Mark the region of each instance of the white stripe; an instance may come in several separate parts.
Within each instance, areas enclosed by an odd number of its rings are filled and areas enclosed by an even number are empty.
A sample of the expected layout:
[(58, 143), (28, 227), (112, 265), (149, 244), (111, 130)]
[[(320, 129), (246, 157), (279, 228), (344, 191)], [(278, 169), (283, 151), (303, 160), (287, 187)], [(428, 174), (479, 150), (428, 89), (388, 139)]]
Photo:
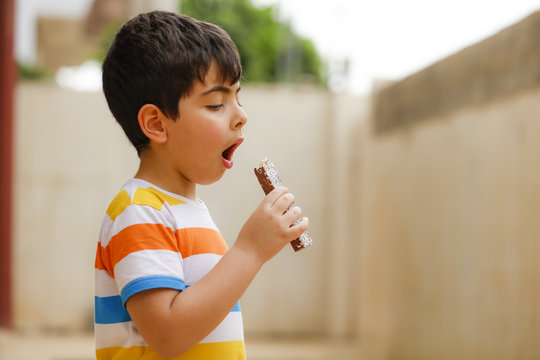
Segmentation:
[[(107, 324), (94, 324), (95, 328), (95, 335), (96, 349), (100, 349), (109, 347), (120, 346), (127, 348), (133, 346), (145, 346), (147, 345), (132, 321), (130, 322)], [(231, 341), (244, 340), (242, 317), (241, 312), (230, 312), (222, 322), (207, 336), (199, 343), (209, 343)]]
[(106, 232), (101, 234), (101, 242), (103, 247), (107, 246), (111, 238), (113, 237), (129, 226), (141, 224), (161, 224), (174, 230), (174, 220), (169, 216), (167, 214), (148, 206), (140, 205), (129, 205), (122, 213), (117, 216), (111, 226), (107, 227)]
[(146, 343), (134, 325), (132, 321), (128, 322), (109, 324), (95, 324), (95, 336), (96, 350), (111, 347), (116, 347), (118, 346), (127, 348), (133, 346), (146, 346)]
[(115, 323), (113, 324), (94, 324), (95, 328), (95, 335), (96, 349), (99, 349), (116, 346), (123, 346), (130, 333), (130, 328), (129, 323)]
[[(123, 322), (125, 323), (103, 324), (95, 324), (95, 335), (96, 349), (99, 349), (116, 346), (122, 346), (127, 348), (133, 346), (145, 346), (146, 343), (138, 331), (135, 327), (133, 322)], [(222, 322), (207, 336), (199, 343), (207, 343), (244, 340), (242, 317), (241, 312), (230, 312)]]
[(115, 280), (110, 276), (106, 270), (95, 269), (95, 295), (99, 297), (115, 296), (120, 294), (117, 287)]
[(116, 218), (113, 223), (107, 215), (103, 221), (100, 239), (103, 247), (107, 246), (111, 238), (116, 235), (129, 226), (141, 224), (162, 224), (167, 227), (171, 228), (174, 232), (179, 229), (190, 228), (204, 228), (218, 231), (217, 227), (210, 216), (207, 210), (187, 204), (182, 204), (174, 207), (164, 206), (161, 211), (144, 205), (130, 205), (120, 214)]
[(182, 204), (182, 205), (170, 207), (170, 209), (176, 221), (176, 229), (193, 228), (204, 228), (209, 229), (218, 230), (209, 213), (207, 208), (205, 207), (194, 206), (190, 204)]
[(99, 240), (102, 244), (102, 247), (104, 241), (108, 243), (109, 242), (108, 235), (113, 224), (113, 223), (108, 215), (106, 214), (103, 219), (102, 222), (100, 230), (99, 239)]
[(205, 338), (200, 342), (203, 343), (220, 342), (240, 340), (244, 340), (242, 317), (241, 312), (230, 312), (223, 321), (222, 323)]
[(141, 250), (129, 254), (116, 264), (114, 271), (116, 283), (119, 289), (121, 289), (130, 282), (141, 277), (153, 275), (161, 275), (177, 277), (184, 280), (184, 275), (182, 265), (182, 258), (180, 253), (167, 250)]
[(222, 255), (207, 253), (205, 254), (201, 254), (193, 255), (189, 257), (183, 259), (184, 265), (184, 269), (185, 281), (186, 285), (192, 285), (198, 281), (212, 269), (219, 261), (222, 257)]

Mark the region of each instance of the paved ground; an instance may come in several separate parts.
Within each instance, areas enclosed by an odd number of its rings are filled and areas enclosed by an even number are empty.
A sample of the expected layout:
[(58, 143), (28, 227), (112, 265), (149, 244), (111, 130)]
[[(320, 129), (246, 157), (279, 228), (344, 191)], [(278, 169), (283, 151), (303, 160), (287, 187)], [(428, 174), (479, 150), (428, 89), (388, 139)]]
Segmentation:
[[(0, 331), (0, 360), (92, 360), (94, 352), (93, 336), (89, 334), (65, 335), (21, 334), (5, 331)], [(345, 343), (310, 339), (296, 340), (274, 340), (248, 337), (246, 341), (246, 352), (249, 360), (355, 360), (361, 358), (356, 346)]]

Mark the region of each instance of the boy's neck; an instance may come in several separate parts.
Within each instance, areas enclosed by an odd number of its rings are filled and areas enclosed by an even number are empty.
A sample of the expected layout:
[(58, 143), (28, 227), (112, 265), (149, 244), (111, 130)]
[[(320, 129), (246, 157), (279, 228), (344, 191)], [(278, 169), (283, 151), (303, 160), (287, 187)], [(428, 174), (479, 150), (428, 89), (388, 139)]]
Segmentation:
[(192, 182), (173, 171), (160, 161), (158, 156), (153, 156), (151, 151), (143, 151), (140, 156), (140, 163), (139, 168), (135, 176), (135, 178), (147, 181), (162, 189), (195, 201), (197, 197), (196, 194), (196, 184)]

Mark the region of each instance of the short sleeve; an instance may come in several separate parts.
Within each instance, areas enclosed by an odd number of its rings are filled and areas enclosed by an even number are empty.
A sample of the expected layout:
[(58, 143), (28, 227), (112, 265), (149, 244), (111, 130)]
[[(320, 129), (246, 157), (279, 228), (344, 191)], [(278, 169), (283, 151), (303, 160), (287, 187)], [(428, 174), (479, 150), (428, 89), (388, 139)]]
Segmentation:
[(157, 288), (169, 288), (179, 290), (185, 290), (185, 282), (183, 270), (183, 262), (176, 237), (174, 219), (167, 214), (164, 207), (159, 207), (132, 203), (116, 215), (109, 228), (105, 243), (101, 244), (103, 261), (110, 275), (114, 278), (120, 293), (123, 305), (133, 295), (142, 291)]

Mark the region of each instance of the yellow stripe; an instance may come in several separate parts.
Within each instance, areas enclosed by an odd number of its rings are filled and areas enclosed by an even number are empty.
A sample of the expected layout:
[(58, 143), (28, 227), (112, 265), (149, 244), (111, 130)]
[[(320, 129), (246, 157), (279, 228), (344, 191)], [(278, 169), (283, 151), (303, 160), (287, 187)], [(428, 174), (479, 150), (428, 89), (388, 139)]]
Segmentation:
[(161, 192), (151, 187), (150, 187), (145, 190), (152, 192), (152, 193), (160, 198), (161, 202), (166, 202), (170, 205), (172, 206), (174, 205), (185, 204), (186, 202)]
[(185, 202), (169, 195), (163, 193), (153, 188), (150, 187), (145, 189), (143, 188), (138, 188), (135, 193), (133, 199), (133, 204), (138, 205), (145, 205), (150, 206), (158, 210), (161, 210), (163, 203), (166, 202), (170, 205), (184, 204)]
[(184, 204), (185, 202), (169, 195), (163, 193), (151, 187), (147, 188), (138, 188), (135, 193), (132, 202), (129, 195), (125, 189), (120, 191), (112, 201), (109, 206), (106, 212), (112, 221), (125, 210), (125, 208), (132, 204), (139, 205), (146, 205), (158, 210), (161, 210), (164, 202), (167, 202), (170, 206), (175, 205)]
[[(246, 360), (245, 354), (244, 341), (240, 340), (215, 343), (208, 343), (198, 344), (194, 346), (182, 355), (173, 358), (173, 360), (198, 360), (202, 359), (207, 360)], [(116, 347), (112, 347), (96, 350), (96, 360), (102, 360), (164, 360), (165, 358), (159, 355), (148, 347), (144, 346), (135, 346), (130, 348)]]
[(117, 216), (123, 212), (126, 207), (130, 205), (130, 197), (126, 190), (122, 190), (117, 194), (108, 207), (106, 212), (109, 216), (113, 222)]

